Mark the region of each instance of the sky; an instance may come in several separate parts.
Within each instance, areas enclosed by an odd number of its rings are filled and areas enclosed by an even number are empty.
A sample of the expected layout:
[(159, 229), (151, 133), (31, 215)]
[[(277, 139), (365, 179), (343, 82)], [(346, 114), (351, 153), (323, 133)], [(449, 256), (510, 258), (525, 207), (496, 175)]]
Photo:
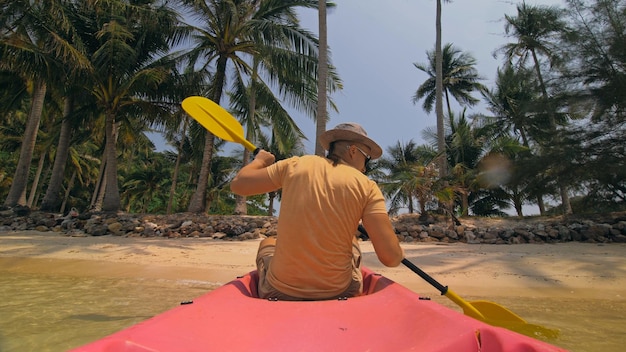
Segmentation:
[[(436, 0), (335, 0), (336, 7), (327, 11), (328, 42), (331, 58), (343, 83), (343, 90), (333, 93), (330, 97), (338, 107), (339, 112), (329, 111), (328, 130), (343, 122), (358, 122), (385, 151), (399, 142), (403, 144), (411, 140), (419, 144), (427, 144), (423, 137), (423, 131), (428, 128), (436, 130), (436, 117), (434, 111), (428, 115), (422, 108), (422, 102), (413, 103), (412, 98), (416, 90), (429, 76), (414, 67), (414, 63), (427, 64), (426, 52), (433, 50), (435, 42)], [(476, 59), (478, 74), (485, 78), (481, 83), (492, 89), (498, 67), (502, 66), (503, 56), (494, 57), (494, 52), (503, 45), (515, 40), (505, 36), (504, 15), (517, 16), (516, 6), (522, 1), (496, 0), (453, 0), (442, 5), (442, 44), (451, 43), (457, 48), (472, 55)], [(292, 116), (307, 138), (304, 144), (306, 153), (314, 154), (315, 122), (309, 117), (294, 111)], [(318, 11), (306, 9), (299, 12), (302, 26), (318, 34)], [(526, 5), (564, 6), (564, 0), (526, 0)], [(486, 112), (483, 102), (468, 110), (468, 114)], [(535, 207), (524, 207), (525, 215), (537, 214)], [(459, 114), (463, 109), (452, 100), (452, 111)], [(158, 151), (166, 148), (160, 138), (155, 136)]]
[[(414, 63), (427, 64), (426, 52), (433, 50), (435, 42), (435, 26), (436, 0), (334, 0), (336, 7), (327, 11), (328, 39), (331, 58), (343, 83), (343, 90), (330, 95), (340, 111), (329, 111), (327, 130), (343, 122), (359, 122), (384, 151), (400, 142), (405, 143), (412, 140), (419, 144), (427, 143), (423, 138), (423, 131), (428, 128), (436, 129), (436, 118), (434, 110), (428, 115), (422, 108), (422, 100), (413, 105), (412, 98), (416, 90), (429, 76), (414, 67)], [(442, 44), (451, 43), (459, 49), (472, 55), (476, 59), (478, 74), (485, 78), (481, 83), (492, 89), (497, 70), (502, 64), (502, 56), (494, 58), (493, 53), (501, 46), (514, 40), (505, 36), (504, 25), (504, 15), (517, 15), (516, 6), (523, 0), (454, 0), (442, 3)], [(315, 147), (315, 123), (313, 119), (293, 110), (291, 114), (308, 139), (305, 143), (305, 152), (313, 155)], [(304, 9), (299, 12), (302, 26), (318, 34), (318, 15), (316, 10)], [(526, 0), (527, 5), (549, 5), (564, 6), (564, 0)], [(158, 135), (152, 135), (158, 150), (170, 149)], [(468, 114), (487, 112), (482, 102), (468, 110)], [(458, 114), (463, 109), (452, 100), (452, 111)], [(477, 92), (474, 97), (482, 99)]]
[[(335, 0), (336, 7), (327, 11), (328, 42), (332, 60), (343, 82), (344, 89), (330, 96), (338, 106), (339, 112), (329, 111), (328, 130), (340, 123), (353, 121), (360, 123), (384, 151), (400, 142), (405, 143), (412, 140), (419, 144), (426, 144), (421, 132), (427, 128), (436, 129), (436, 118), (434, 110), (428, 115), (422, 108), (422, 100), (415, 104), (411, 100), (419, 86), (428, 78), (427, 74), (414, 67), (414, 62), (427, 64), (426, 52), (433, 50), (435, 41), (436, 0)], [(494, 58), (493, 54), (496, 49), (514, 39), (505, 37), (504, 14), (513, 16), (517, 14), (516, 6), (521, 1), (491, 0), (456, 0), (442, 4), (442, 44), (451, 43), (464, 52), (469, 52), (476, 60), (478, 73), (486, 79), (480, 82), (492, 89), (497, 70), (502, 64), (502, 56)], [(309, 140), (305, 144), (307, 153), (314, 154), (315, 125), (312, 118), (294, 113), (295, 119)], [(317, 11), (304, 10), (300, 12), (303, 27), (318, 33)], [(552, 5), (565, 6), (562, 0), (526, 0), (527, 5)], [(468, 113), (487, 112), (481, 102), (476, 108), (468, 109)], [(452, 111), (458, 113), (463, 110), (460, 106), (453, 104)], [(480, 95), (476, 92), (475, 97), (481, 99)]]
[[(429, 128), (436, 131), (436, 118), (434, 110), (428, 115), (422, 108), (422, 101), (413, 104), (412, 99), (418, 87), (428, 78), (427, 74), (417, 69), (413, 63), (428, 64), (426, 52), (434, 50), (436, 5), (436, 0), (335, 0), (337, 7), (328, 10), (327, 19), (328, 37), (331, 59), (343, 82), (343, 90), (330, 95), (338, 107), (339, 112), (329, 111), (328, 130), (340, 123), (353, 121), (361, 124), (369, 134), (385, 151), (399, 142), (403, 144), (411, 140), (419, 144), (424, 144), (423, 131)], [(490, 89), (494, 86), (495, 76), (503, 61), (502, 55), (494, 57), (494, 51), (515, 39), (506, 37), (504, 15), (517, 16), (516, 6), (522, 1), (492, 0), (455, 0), (442, 4), (442, 44), (451, 43), (460, 50), (471, 54), (476, 59), (478, 74), (485, 78), (481, 82)], [(296, 121), (309, 140), (305, 143), (306, 153), (314, 154), (315, 124), (310, 118), (294, 112)], [(303, 27), (318, 34), (318, 16), (315, 10), (304, 10), (300, 12)], [(527, 0), (526, 5), (564, 6), (563, 0)], [(468, 113), (488, 113), (483, 102), (469, 109)], [(538, 208), (533, 205), (525, 205), (523, 211), (525, 215), (538, 215)], [(453, 112), (460, 113), (463, 108), (451, 101)], [(515, 216), (513, 208), (506, 211)], [(482, 98), (478, 93), (475, 98)]]

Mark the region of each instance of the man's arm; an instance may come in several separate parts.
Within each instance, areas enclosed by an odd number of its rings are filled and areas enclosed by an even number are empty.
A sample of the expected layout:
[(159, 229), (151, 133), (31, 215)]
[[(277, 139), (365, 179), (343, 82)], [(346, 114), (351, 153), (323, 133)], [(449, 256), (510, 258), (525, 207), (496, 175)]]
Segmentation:
[(391, 267), (395, 267), (399, 265), (404, 257), (404, 252), (400, 245), (399, 241), (396, 235), (388, 215), (383, 213), (378, 214), (368, 214), (363, 217), (362, 222), (373, 245), (379, 261), (386, 266)]
[(253, 161), (242, 168), (231, 182), (230, 187), (232, 192), (242, 196), (246, 196), (265, 193), (276, 190), (277, 188), (272, 182), (266, 169), (266, 168), (274, 163), (275, 159), (274, 155), (264, 150), (260, 150)]

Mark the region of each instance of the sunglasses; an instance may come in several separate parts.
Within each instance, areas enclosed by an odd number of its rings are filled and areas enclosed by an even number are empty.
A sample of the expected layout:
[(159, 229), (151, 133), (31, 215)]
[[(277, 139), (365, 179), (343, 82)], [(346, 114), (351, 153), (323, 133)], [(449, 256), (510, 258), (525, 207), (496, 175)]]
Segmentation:
[[(362, 153), (362, 154), (365, 158), (364, 169), (366, 170), (365, 173), (367, 173), (368, 169), (368, 164), (371, 159), (371, 156), (363, 151), (362, 149), (355, 145), (353, 145), (358, 151)], [(350, 147), (349, 145), (348, 148)]]

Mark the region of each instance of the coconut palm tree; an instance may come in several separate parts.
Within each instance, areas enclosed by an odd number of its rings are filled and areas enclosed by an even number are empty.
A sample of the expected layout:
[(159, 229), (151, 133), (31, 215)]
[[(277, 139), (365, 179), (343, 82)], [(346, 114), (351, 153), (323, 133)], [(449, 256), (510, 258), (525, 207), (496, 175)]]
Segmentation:
[(476, 134), (484, 140), (483, 148), (484, 154), (480, 159), (477, 165), (477, 172), (474, 182), (475, 186), (469, 198), (469, 204), (473, 214), (479, 216), (506, 216), (504, 210), (513, 206), (517, 212), (518, 216), (523, 216), (522, 206), (530, 198), (526, 173), (520, 159), (529, 156), (528, 149), (520, 144), (518, 137), (503, 135), (493, 135), (488, 128), (479, 125), (476, 129)]
[(431, 147), (423, 145), (419, 146), (412, 140), (403, 144), (398, 141), (395, 146), (387, 148), (387, 154), (377, 162), (377, 168), (384, 170), (385, 174), (377, 177), (383, 192), (390, 201), (389, 213), (396, 213), (403, 207), (407, 207), (410, 214), (414, 212), (414, 199), (419, 205), (421, 214), (427, 213), (427, 204), (433, 202), (435, 194), (433, 187), (438, 177), (434, 162), (439, 154)]
[[(445, 121), (443, 111), (443, 65), (441, 17), (442, 11), (442, 0), (436, 0), (436, 30), (435, 53), (435, 106), (437, 121), (437, 149), (440, 155), (439, 165), (440, 169), (440, 175), (444, 177), (448, 174), (445, 154), (446, 156), (445, 141)], [(451, 2), (451, 0), (443, 0), (446, 2)]]
[(90, 75), (85, 88), (90, 92), (104, 116), (105, 146), (103, 158), (103, 176), (104, 194), (101, 210), (110, 211), (118, 211), (121, 205), (117, 176), (117, 146), (120, 123), (124, 118), (132, 116), (150, 116), (163, 119), (170, 114), (170, 105), (161, 101), (151, 101), (146, 98), (158, 94), (158, 87), (169, 79), (173, 70), (172, 64), (165, 56), (172, 46), (177, 44), (179, 39), (179, 15), (166, 4), (156, 0), (143, 2), (139, 5), (120, 2), (105, 3), (101, 2), (76, 3), (75, 11), (84, 15), (83, 40), (87, 43), (87, 49), (90, 53), (91, 65)]
[[(66, 183), (62, 189), (63, 193), (63, 197), (59, 212), (64, 213), (66, 208), (76, 207), (81, 210), (88, 208), (90, 198), (88, 192), (91, 192), (97, 183), (101, 161), (99, 157), (102, 153), (100, 148), (103, 138), (102, 127), (98, 128), (98, 124), (84, 122), (101, 122), (96, 120), (82, 119), (82, 123), (75, 125), (72, 131), (72, 138), (69, 143), (68, 158), (68, 164), (64, 176)], [(100, 135), (94, 133), (95, 130), (100, 131)], [(72, 123), (77, 122), (73, 118)], [(80, 111), (80, 108), (75, 111)]]
[(477, 130), (467, 119), (464, 109), (457, 120), (452, 114), (449, 118), (448, 128), (449, 130), (447, 137), (448, 162), (451, 167), (450, 179), (454, 189), (460, 199), (461, 215), (466, 217), (469, 213), (469, 201), (470, 193), (478, 188), (476, 181), (478, 170), (477, 166), (483, 154), (483, 149), (485, 144)]
[[(478, 74), (475, 67), (476, 61), (469, 53), (465, 53), (449, 43), (444, 46), (442, 54), (442, 74), (443, 94), (445, 98), (448, 115), (452, 114), (450, 103), (450, 95), (452, 95), (459, 104), (466, 106), (473, 106), (480, 101), (471, 95), (474, 91), (481, 92), (485, 91), (486, 87), (478, 81), (485, 79)], [(424, 99), (422, 106), (427, 113), (431, 112), (436, 100), (436, 59), (435, 50), (427, 52), (428, 61), (428, 65), (418, 63), (414, 63), (414, 66), (421, 71), (425, 72), (429, 77), (416, 91), (413, 97), (413, 103), (416, 104), (420, 99)]]
[(176, 149), (175, 155), (169, 157), (175, 159), (175, 164), (172, 175), (171, 184), (166, 210), (166, 214), (171, 214), (172, 212), (175, 194), (181, 167), (182, 164), (189, 160), (190, 154), (191, 156), (189, 139), (187, 135), (189, 120), (190, 119), (181, 112), (180, 114), (182, 121), (180, 121), (181, 127), (174, 129), (169, 129), (166, 134), (166, 140), (168, 140), (169, 144), (173, 145)]
[[(213, 78), (210, 83), (210, 99), (220, 104), (228, 79), (234, 77), (240, 82), (245, 82), (257, 72), (282, 90), (301, 98), (294, 101), (295, 106), (312, 114), (315, 103), (307, 82), (312, 82), (315, 77), (317, 66), (317, 42), (311, 33), (299, 27), (295, 11), (297, 7), (316, 8), (319, 2), (313, 0), (265, 1), (256, 0), (244, 1), (227, 0), (218, 2), (199, 0), (188, 0), (184, 2), (193, 7), (195, 19), (199, 24), (194, 29), (192, 49), (186, 54), (191, 66), (213, 71)], [(199, 212), (204, 210), (206, 205), (206, 191), (214, 145), (214, 135), (207, 131), (203, 156), (202, 168), (199, 173), (197, 189), (193, 196), (188, 208), (189, 212)], [(255, 58), (259, 60), (258, 71), (254, 69)], [(293, 60), (299, 53), (299, 60)], [(284, 82), (296, 84), (292, 86)], [(273, 85), (265, 83), (268, 87)]]
[(142, 213), (162, 211), (165, 206), (165, 198), (168, 194), (164, 191), (169, 188), (170, 179), (163, 177), (163, 173), (169, 171), (171, 164), (165, 158), (163, 154), (157, 153), (152, 153), (143, 156), (139, 161), (134, 163), (124, 178), (122, 186), (123, 191), (122, 195), (126, 200), (126, 211), (131, 212), (140, 212)]
[(487, 105), (487, 109), (491, 114), (490, 116), (482, 115), (484, 128), (491, 128), (491, 133), (495, 136), (503, 136), (514, 135), (520, 137), (524, 146), (529, 148), (531, 143), (530, 137), (538, 127), (535, 122), (535, 107), (539, 97), (535, 88), (533, 77), (531, 72), (524, 68), (517, 69), (507, 64), (503, 69), (498, 69), (496, 76), (495, 87), (488, 91), (481, 92)]
[[(548, 60), (550, 67), (557, 67), (561, 64), (555, 39), (567, 31), (567, 25), (562, 19), (562, 10), (556, 7), (528, 5), (524, 2), (517, 6), (517, 16), (505, 15), (505, 33), (516, 39), (516, 42), (508, 43), (497, 50), (503, 52), (508, 63), (512, 64), (516, 58), (518, 66), (524, 66), (531, 58), (544, 102), (544, 110), (548, 119), (550, 134), (556, 138), (550, 138), (551, 142), (555, 140), (558, 145), (557, 118), (556, 109), (548, 93), (540, 60), (540, 55)], [(567, 188), (562, 180), (557, 179), (562, 202), (562, 207), (565, 214), (570, 214), (572, 211)], [(547, 148), (545, 140), (542, 145)]]
[(79, 126), (81, 122), (80, 115), (75, 113), (76, 104), (74, 102), (76, 98), (81, 98), (85, 100), (90, 100), (83, 94), (74, 93), (68, 94), (64, 97), (60, 127), (58, 134), (58, 139), (54, 155), (55, 155), (50, 178), (44, 197), (40, 206), (40, 210), (45, 211), (58, 211), (63, 201), (62, 192), (62, 184), (65, 177), (65, 170), (68, 162), (69, 154), (74, 126)]
[(16, 73), (32, 83), (33, 87), (32, 101), (22, 142), (19, 159), (10, 189), (4, 204), (8, 206), (26, 205), (26, 191), (29, 169), (32, 159), (48, 84), (62, 79), (58, 77), (59, 65), (65, 64), (80, 68), (88, 67), (88, 62), (66, 39), (65, 34), (71, 31), (71, 23), (68, 19), (68, 13), (67, 2), (58, 0), (42, 1), (33, 1), (18, 0), (3, 3), (0, 19), (0, 31), (3, 35), (0, 39), (0, 69)]
[[(532, 157), (532, 145), (536, 144), (531, 137), (537, 135), (545, 127), (537, 113), (537, 103), (540, 99), (540, 95), (537, 91), (532, 71), (522, 67), (517, 68), (507, 64), (503, 69), (498, 69), (495, 88), (483, 94), (490, 116), (482, 115), (481, 120), (483, 132), (493, 140), (505, 139), (511, 136), (521, 139), (521, 143), (526, 152), (525, 160)], [(519, 214), (521, 214), (521, 203), (525, 200), (519, 195), (537, 193), (536, 202), (539, 208), (540, 214), (544, 214), (545, 208), (541, 192), (531, 192), (514, 189), (511, 192), (514, 205)], [(520, 168), (520, 172), (524, 174), (524, 178), (537, 178), (537, 173), (526, 173)], [(520, 159), (519, 155), (507, 155), (512, 159)], [(520, 179), (516, 184), (529, 184)]]
[[(267, 146), (270, 142), (263, 130), (271, 132), (273, 148), (282, 155), (292, 152), (294, 144), (300, 144), (306, 137), (283, 105), (282, 101), (292, 102), (301, 103), (309, 106), (315, 103), (315, 97), (301, 94), (315, 91), (317, 83), (314, 76), (309, 76), (309, 81), (303, 81), (296, 72), (297, 62), (301, 60), (301, 55), (295, 52), (280, 53), (280, 57), (275, 57), (275, 50), (255, 56), (249, 83), (240, 80), (240, 76), (235, 77), (236, 83), (233, 94), (229, 94), (233, 113), (238, 116), (245, 127), (246, 139), (260, 142), (260, 146)], [(266, 82), (262, 80), (259, 74), (259, 68), (261, 63), (266, 67), (273, 67), (272, 70), (278, 67), (292, 66), (295, 68), (286, 70), (287, 75), (283, 75), (280, 84), (280, 90), (288, 94), (282, 94), (283, 99), (275, 94)], [(235, 213), (240, 214), (246, 214), (246, 197), (236, 196), (237, 202)], [(327, 70), (334, 83), (339, 80), (332, 67)], [(249, 151), (244, 148), (242, 165), (246, 165), (249, 158)]]
[[(294, 156), (299, 156), (304, 154), (304, 148), (301, 137), (293, 136), (285, 139), (284, 136), (276, 131), (272, 130), (271, 137), (269, 144), (268, 151), (274, 154), (277, 160), (282, 160)], [(281, 196), (281, 190), (276, 191), (268, 193), (269, 202), (268, 200), (268, 209), (267, 216), (274, 216), (274, 201), (278, 196), (279, 200)]]
[(326, 0), (318, 0), (318, 20), (319, 42), (319, 56), (318, 77), (318, 84), (317, 88), (318, 96), (316, 120), (315, 151), (315, 155), (324, 156), (325, 152), (323, 148), (317, 141), (320, 135), (326, 131), (326, 126), (328, 118), (327, 103), (327, 96), (328, 56), (327, 25), (327, 11)]

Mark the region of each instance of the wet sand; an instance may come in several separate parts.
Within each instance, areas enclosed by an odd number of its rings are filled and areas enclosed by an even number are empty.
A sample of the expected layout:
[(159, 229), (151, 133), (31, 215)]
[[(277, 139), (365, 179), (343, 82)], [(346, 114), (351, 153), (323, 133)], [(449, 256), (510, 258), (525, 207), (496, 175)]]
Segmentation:
[[(601, 244), (579, 243), (500, 245), (440, 244), (410, 244), (402, 243), (408, 259), (441, 283), (466, 296), (490, 296), (593, 298), (623, 300), (626, 295), (626, 244)], [(239, 241), (228, 241), (198, 238), (168, 239), (106, 236), (96, 237), (69, 237), (59, 233), (28, 231), (0, 233), (0, 267), (8, 271), (39, 273), (51, 272), (69, 275), (113, 277), (133, 277), (207, 281), (222, 284), (254, 269), (254, 260), (259, 240)], [(436, 290), (406, 267), (386, 268), (378, 262), (371, 242), (361, 242), (364, 259), (364, 265), (421, 294), (437, 295)]]

